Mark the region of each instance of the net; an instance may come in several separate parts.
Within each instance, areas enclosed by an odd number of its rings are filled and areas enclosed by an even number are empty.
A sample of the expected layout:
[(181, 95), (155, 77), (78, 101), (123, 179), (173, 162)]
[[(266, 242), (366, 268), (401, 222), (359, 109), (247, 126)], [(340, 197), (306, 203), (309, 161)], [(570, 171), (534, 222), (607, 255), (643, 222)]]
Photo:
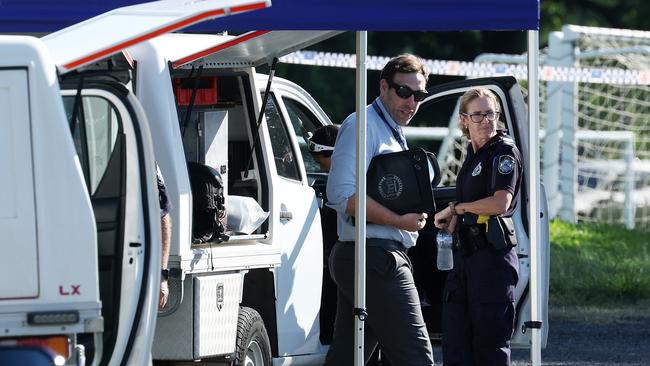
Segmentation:
[[(577, 178), (576, 211), (578, 220), (625, 224), (626, 209), (631, 210), (635, 228), (650, 229), (650, 125), (650, 87), (646, 85), (630, 85), (614, 83), (577, 83), (577, 131), (602, 131), (601, 136), (615, 136), (614, 132), (629, 131), (627, 139), (577, 139)], [(650, 71), (650, 32), (645, 32), (585, 27), (574, 27), (569, 29), (579, 35), (574, 42), (577, 49), (577, 65), (581, 67), (594, 67), (632, 70), (644, 72)], [(633, 143), (633, 149), (628, 145)]]

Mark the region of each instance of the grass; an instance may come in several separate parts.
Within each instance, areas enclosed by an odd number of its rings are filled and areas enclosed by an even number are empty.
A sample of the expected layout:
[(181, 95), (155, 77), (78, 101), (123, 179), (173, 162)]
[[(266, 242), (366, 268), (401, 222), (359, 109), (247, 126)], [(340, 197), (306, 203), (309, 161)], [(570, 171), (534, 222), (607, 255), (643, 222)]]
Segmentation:
[(551, 248), (550, 279), (550, 302), (555, 306), (573, 306), (584, 304), (599, 306), (613, 306), (635, 304), (650, 299), (650, 233), (636, 230), (628, 230), (621, 226), (598, 224), (572, 224), (555, 220), (550, 225)]

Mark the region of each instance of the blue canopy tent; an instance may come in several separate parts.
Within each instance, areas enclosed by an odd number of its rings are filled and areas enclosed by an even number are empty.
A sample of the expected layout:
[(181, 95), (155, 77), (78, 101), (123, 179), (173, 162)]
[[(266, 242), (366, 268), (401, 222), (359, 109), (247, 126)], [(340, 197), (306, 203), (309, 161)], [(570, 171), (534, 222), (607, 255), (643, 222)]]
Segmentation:
[[(214, 32), (226, 29), (232, 31), (247, 31), (253, 29), (314, 30), (334, 29), (339, 30), (453, 30), (537, 30), (539, 26), (539, 0), (403, 0), (398, 3), (391, 0), (300, 0), (275, 0), (271, 8), (232, 17), (202, 23), (194, 27), (195, 31)], [(54, 2), (43, 0), (8, 0), (0, 2), (0, 33), (14, 33), (53, 32), (118, 7), (145, 2), (136, 0), (63, 0)]]
[[(528, 185), (528, 220), (529, 226), (531, 274), (530, 280), (531, 310), (530, 319), (532, 325), (540, 320), (539, 294), (541, 293), (539, 249), (540, 245), (539, 218), (540, 199), (539, 190), (539, 142), (538, 138), (539, 118), (538, 40), (539, 18), (539, 0), (403, 0), (397, 3), (393, 0), (273, 0), (271, 8), (202, 23), (190, 30), (200, 32), (267, 30), (273, 29), (290, 30), (365, 30), (357, 32), (357, 113), (359, 120), (357, 132), (358, 137), (357, 188), (357, 222), (366, 223), (365, 207), (366, 187), (365, 177), (366, 77), (366, 31), (424, 30), (433, 31), (488, 30), (528, 30), (528, 97), (529, 129), (527, 158), (525, 162)], [(0, 33), (46, 33), (58, 30), (117, 7), (144, 2), (135, 0), (115, 0), (108, 2), (101, 0), (62, 0), (55, 2), (40, 0), (7, 0), (0, 3)], [(357, 290), (355, 307), (365, 309), (365, 245), (357, 245)], [(531, 331), (531, 365), (541, 365), (541, 329), (533, 327)], [(355, 324), (356, 365), (363, 365), (363, 322), (357, 317)], [(357, 243), (365, 243), (365, 223), (357, 226)]]

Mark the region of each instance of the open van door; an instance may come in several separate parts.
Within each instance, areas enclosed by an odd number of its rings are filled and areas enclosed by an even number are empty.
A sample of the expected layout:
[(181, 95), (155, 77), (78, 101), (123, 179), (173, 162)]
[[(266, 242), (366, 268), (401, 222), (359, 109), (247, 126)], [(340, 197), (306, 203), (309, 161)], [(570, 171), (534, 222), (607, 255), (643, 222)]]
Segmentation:
[[(157, 200), (157, 190), (154, 180), (153, 152), (144, 114), (133, 97), (124, 86), (114, 82), (86, 80), (79, 96), (76, 87), (78, 80), (62, 82), (62, 95), (66, 113), (70, 119), (72, 135), (88, 190), (97, 228), (98, 281), (104, 326), (102, 336), (94, 346), (98, 358), (105, 362), (113, 360), (128, 360), (132, 350), (147, 351), (146, 341), (147, 328), (154, 328), (160, 259), (160, 225)], [(146, 355), (134, 355), (131, 359), (146, 360)]]
[(189, 1), (181, 0), (168, 0), (163, 2), (156, 1), (119, 8), (43, 37), (44, 41), (49, 49), (55, 63), (61, 72), (70, 71), (97, 60), (119, 52), (128, 47), (158, 36), (167, 33), (204, 21), (228, 15), (245, 12), (270, 6), (270, 0)]
[(235, 67), (256, 67), (266, 63), (271, 63), (273, 58), (283, 56), (317, 43), (343, 32), (337, 31), (252, 31), (225, 41), (220, 41), (211, 46), (183, 56), (171, 62), (174, 69), (196, 61), (200, 64), (206, 64), (212, 67), (230, 68)]
[[(437, 155), (443, 177), (442, 186), (434, 188), (434, 193), (437, 210), (444, 208), (450, 202), (455, 200), (455, 182), (456, 176), (465, 157), (465, 144), (458, 127), (458, 111), (459, 101), (464, 92), (473, 87), (481, 87), (489, 89), (494, 92), (501, 106), (502, 113), (497, 129), (506, 129), (514, 139), (524, 157), (528, 150), (528, 114), (521, 90), (514, 77), (496, 77), (492, 78), (472, 79), (442, 84), (428, 89), (431, 95), (423, 102), (411, 123), (419, 126), (448, 127), (448, 134), (441, 144)], [(540, 182), (527, 182), (525, 173), (523, 176), (520, 199), (513, 217), (518, 242), (517, 251), (519, 262), (519, 280), (516, 287), (516, 308), (515, 331), (512, 341), (513, 347), (530, 347), (530, 332), (526, 333), (526, 324), (530, 319), (530, 250), (528, 234), (527, 203), (529, 199), (526, 195), (528, 191), (525, 187), (529, 184), (540, 184)], [(430, 266), (419, 272), (431, 274), (420, 277), (418, 287), (427, 297), (427, 306), (422, 309), (431, 335), (440, 336), (440, 309), (446, 274), (436, 269), (435, 254), (417, 247), (417, 252), (429, 255), (432, 260), (416, 261), (415, 265)], [(543, 292), (538, 295), (542, 304), (542, 345), (546, 344), (548, 324), (549, 234), (546, 204), (540, 207), (541, 226), (541, 257), (543, 262), (541, 277)], [(436, 228), (430, 228), (421, 237), (435, 240)], [(547, 202), (543, 191), (541, 189), (541, 202)], [(524, 171), (528, 170), (529, 166), (524, 166)]]

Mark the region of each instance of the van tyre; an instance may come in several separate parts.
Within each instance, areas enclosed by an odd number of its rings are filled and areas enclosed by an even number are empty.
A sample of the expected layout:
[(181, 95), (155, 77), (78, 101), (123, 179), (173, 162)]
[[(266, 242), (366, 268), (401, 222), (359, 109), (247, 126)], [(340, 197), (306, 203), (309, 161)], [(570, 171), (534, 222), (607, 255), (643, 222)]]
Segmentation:
[(245, 307), (240, 307), (237, 326), (237, 336), (234, 366), (271, 366), (272, 363), (270, 342), (263, 320), (257, 311), (251, 308)]

